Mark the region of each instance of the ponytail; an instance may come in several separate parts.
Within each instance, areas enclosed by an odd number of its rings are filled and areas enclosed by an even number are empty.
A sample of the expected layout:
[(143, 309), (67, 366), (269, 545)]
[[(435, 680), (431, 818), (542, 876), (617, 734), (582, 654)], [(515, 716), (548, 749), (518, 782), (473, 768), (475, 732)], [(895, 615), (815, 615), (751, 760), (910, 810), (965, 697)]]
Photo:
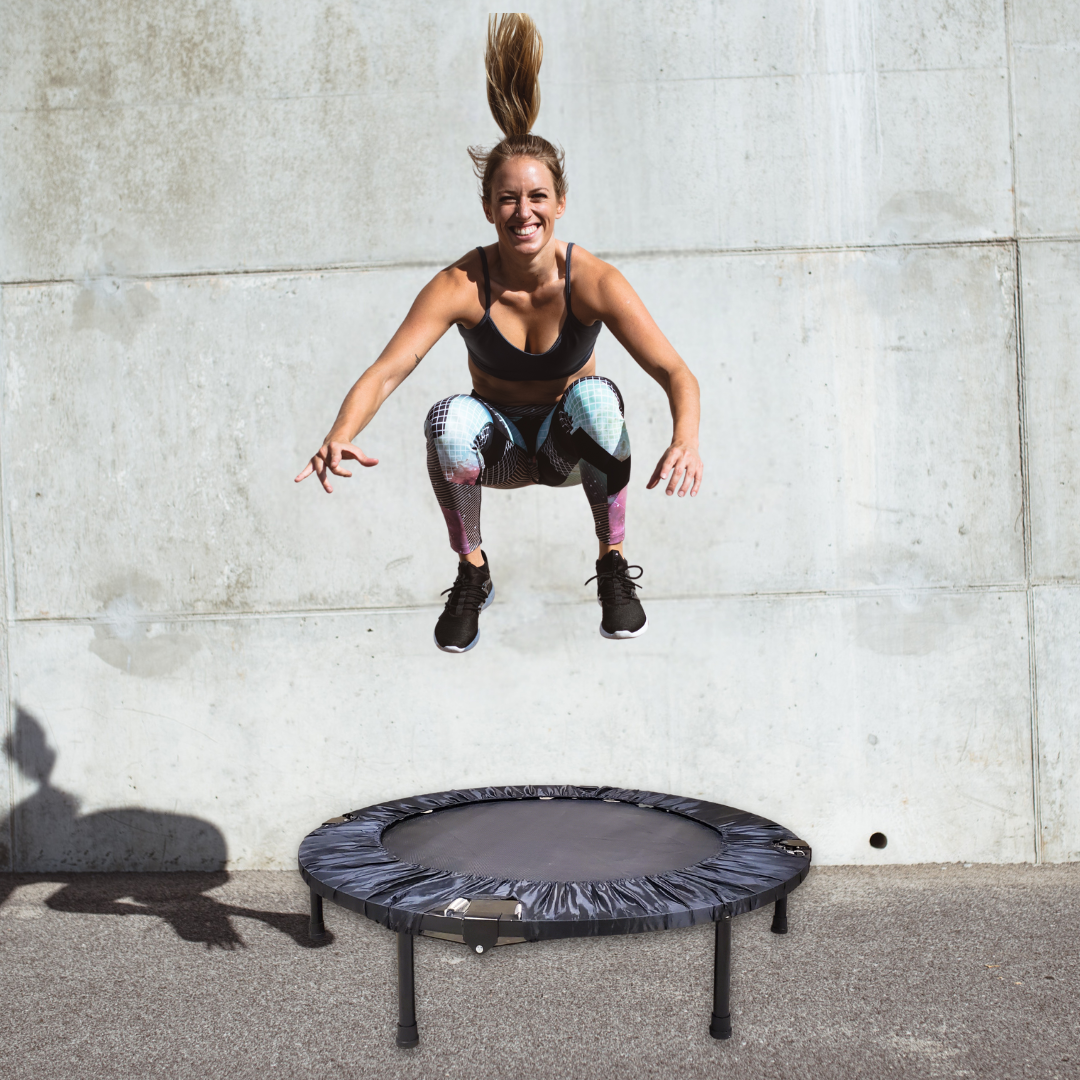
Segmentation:
[(567, 191), (562, 151), (542, 137), (532, 134), (531, 129), (538, 115), (540, 103), (539, 72), (543, 57), (543, 41), (531, 17), (521, 12), (489, 16), (485, 63), (487, 78), (487, 96), (492, 115), (506, 137), (489, 151), (477, 146), (468, 149), (481, 185), (481, 197), (485, 203), (490, 203), (494, 176), (500, 166), (512, 158), (526, 157), (536, 159), (548, 168), (553, 178), (556, 199), (562, 201)]
[(543, 56), (543, 43), (532, 17), (525, 14), (512, 13), (499, 16), (489, 16), (487, 42), (485, 57), (488, 102), (495, 121), (507, 137), (519, 137), (529, 134), (539, 112), (540, 94), (538, 78)]

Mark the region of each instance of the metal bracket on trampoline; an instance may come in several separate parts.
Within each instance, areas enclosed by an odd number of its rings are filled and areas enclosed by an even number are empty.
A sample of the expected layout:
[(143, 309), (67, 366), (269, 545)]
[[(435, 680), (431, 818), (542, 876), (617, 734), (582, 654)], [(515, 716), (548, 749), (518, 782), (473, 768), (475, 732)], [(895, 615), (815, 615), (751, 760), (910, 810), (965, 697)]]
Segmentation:
[(808, 858), (810, 854), (810, 847), (808, 843), (800, 839), (793, 837), (787, 838), (775, 841), (773, 846), (778, 850), (782, 851), (790, 855)]
[(500, 923), (499, 918), (481, 917), (472, 917), (465, 915), (462, 919), (462, 935), (465, 944), (476, 953), (480, 954), (496, 946), (500, 935), (499, 931)]
[(474, 952), (482, 954), (500, 944), (510, 944), (524, 941), (520, 918), (523, 906), (516, 898), (500, 896), (479, 896), (470, 898), (460, 898), (447, 905), (441, 905), (423, 915), (420, 932), (424, 935), (462, 942)]

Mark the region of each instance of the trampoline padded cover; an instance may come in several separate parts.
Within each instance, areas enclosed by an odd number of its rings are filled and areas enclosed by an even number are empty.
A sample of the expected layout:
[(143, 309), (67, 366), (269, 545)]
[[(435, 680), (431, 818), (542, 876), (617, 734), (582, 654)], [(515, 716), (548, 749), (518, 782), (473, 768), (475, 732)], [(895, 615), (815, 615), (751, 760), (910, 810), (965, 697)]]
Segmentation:
[(345, 814), (343, 821), (326, 824), (305, 837), (298, 856), (303, 879), (319, 894), (400, 932), (419, 933), (432, 912), (462, 897), (511, 896), (522, 903), (521, 936), (532, 939), (671, 929), (736, 915), (776, 900), (801, 883), (810, 865), (809, 849), (793, 852), (783, 847), (794, 835), (775, 822), (727, 806), (647, 791), (555, 785), (469, 789), (412, 797)]

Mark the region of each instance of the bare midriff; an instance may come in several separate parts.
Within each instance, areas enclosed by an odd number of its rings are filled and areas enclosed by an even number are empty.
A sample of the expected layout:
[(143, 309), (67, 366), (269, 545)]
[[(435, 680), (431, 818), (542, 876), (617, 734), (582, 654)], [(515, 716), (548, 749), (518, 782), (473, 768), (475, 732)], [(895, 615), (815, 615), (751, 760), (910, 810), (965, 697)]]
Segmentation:
[(483, 372), (469, 358), (469, 367), (474, 389), (480, 397), (495, 404), (508, 406), (532, 404), (556, 404), (574, 381), (587, 376), (596, 375), (595, 352), (583, 367), (570, 376), (549, 380), (514, 381), (495, 378)]

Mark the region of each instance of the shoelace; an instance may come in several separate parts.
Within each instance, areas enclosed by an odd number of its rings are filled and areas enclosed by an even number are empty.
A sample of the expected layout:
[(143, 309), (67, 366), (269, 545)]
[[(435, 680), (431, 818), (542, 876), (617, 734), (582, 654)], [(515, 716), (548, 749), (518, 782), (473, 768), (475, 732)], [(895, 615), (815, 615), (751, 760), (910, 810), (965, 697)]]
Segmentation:
[(482, 585), (468, 580), (460, 572), (452, 587), (443, 591), (440, 595), (449, 595), (446, 605), (446, 610), (457, 616), (461, 616), (468, 606), (474, 603), (478, 610), (487, 599), (487, 594)]
[[(618, 605), (635, 600), (635, 592), (640, 586), (636, 583), (643, 573), (643, 569), (640, 565), (624, 563), (617, 564), (616, 569), (599, 573), (588, 579), (584, 584), (597, 580), (602, 602), (613, 603)], [(637, 574), (631, 578), (629, 572), (636, 569)]]

